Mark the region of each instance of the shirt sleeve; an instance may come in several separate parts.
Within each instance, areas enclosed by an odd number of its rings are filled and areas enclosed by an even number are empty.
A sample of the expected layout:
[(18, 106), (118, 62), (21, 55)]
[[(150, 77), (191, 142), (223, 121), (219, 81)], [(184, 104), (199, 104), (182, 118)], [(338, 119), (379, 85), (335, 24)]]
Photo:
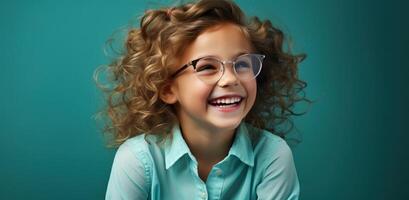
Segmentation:
[(261, 182), (257, 187), (256, 192), (259, 200), (278, 200), (276, 199), (285, 200), (297, 200), (299, 197), (299, 192), (300, 190), (298, 178), (291, 150), (285, 142), (286, 141), (282, 141), (284, 145), (281, 145), (279, 152), (276, 156), (271, 156), (272, 159), (266, 160), (266, 169)]
[(113, 199), (118, 200), (128, 200), (133, 199), (140, 200), (144, 200), (148, 199), (150, 179), (149, 168), (146, 161), (145, 157), (142, 152), (139, 154), (135, 154), (129, 146), (128, 147), (125, 143), (121, 145), (116, 153), (113, 163), (109, 180), (106, 193), (106, 199), (109, 200)]

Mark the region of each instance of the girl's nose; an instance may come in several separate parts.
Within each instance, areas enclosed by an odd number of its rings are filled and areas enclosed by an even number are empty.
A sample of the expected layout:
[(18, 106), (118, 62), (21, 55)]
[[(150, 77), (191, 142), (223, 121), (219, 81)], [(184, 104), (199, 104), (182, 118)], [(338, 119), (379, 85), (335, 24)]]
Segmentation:
[(218, 86), (221, 87), (226, 87), (230, 85), (237, 85), (238, 83), (238, 79), (233, 69), (230, 65), (232, 65), (232, 63), (229, 63), (227, 67), (227, 64), (224, 65), (224, 71), (222, 75), (222, 76), (217, 83)]

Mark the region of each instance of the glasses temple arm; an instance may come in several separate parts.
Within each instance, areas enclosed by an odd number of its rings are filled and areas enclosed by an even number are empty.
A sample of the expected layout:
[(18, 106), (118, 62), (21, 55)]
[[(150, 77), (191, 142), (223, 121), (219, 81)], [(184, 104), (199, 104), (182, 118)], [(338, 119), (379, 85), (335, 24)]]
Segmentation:
[(191, 65), (192, 65), (195, 70), (196, 68), (196, 64), (201, 58), (194, 60), (184, 65), (179, 69), (171, 75), (171, 78), (177, 77), (175, 76), (177, 75)]
[(189, 63), (190, 64), (186, 64), (179, 69), (170, 76), (173, 78), (177, 76), (175, 75), (177, 75), (184, 70), (191, 64)]

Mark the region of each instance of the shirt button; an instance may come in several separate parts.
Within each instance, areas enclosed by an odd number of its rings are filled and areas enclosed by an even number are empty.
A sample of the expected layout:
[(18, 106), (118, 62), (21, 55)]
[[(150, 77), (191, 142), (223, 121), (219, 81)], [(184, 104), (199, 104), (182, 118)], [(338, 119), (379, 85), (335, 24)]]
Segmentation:
[(203, 192), (201, 194), (202, 199), (206, 199), (206, 194), (207, 193)]
[(219, 176), (223, 175), (222, 174), (222, 170), (221, 169), (217, 169), (216, 171), (216, 175)]

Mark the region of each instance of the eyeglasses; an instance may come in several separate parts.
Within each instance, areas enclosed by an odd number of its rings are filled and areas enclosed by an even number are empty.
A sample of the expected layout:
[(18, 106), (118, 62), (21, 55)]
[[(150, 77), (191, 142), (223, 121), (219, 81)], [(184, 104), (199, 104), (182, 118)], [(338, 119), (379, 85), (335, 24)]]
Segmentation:
[(233, 67), (236, 77), (240, 80), (248, 80), (256, 78), (261, 71), (263, 59), (265, 58), (265, 55), (257, 54), (243, 54), (230, 61), (228, 60), (222, 61), (216, 58), (212, 57), (204, 57), (193, 60), (188, 63), (184, 65), (174, 73), (170, 76), (173, 78), (186, 69), (191, 65), (195, 71), (195, 75), (203, 82), (209, 84), (213, 84), (220, 80), (224, 73), (226, 64), (231, 63)]

